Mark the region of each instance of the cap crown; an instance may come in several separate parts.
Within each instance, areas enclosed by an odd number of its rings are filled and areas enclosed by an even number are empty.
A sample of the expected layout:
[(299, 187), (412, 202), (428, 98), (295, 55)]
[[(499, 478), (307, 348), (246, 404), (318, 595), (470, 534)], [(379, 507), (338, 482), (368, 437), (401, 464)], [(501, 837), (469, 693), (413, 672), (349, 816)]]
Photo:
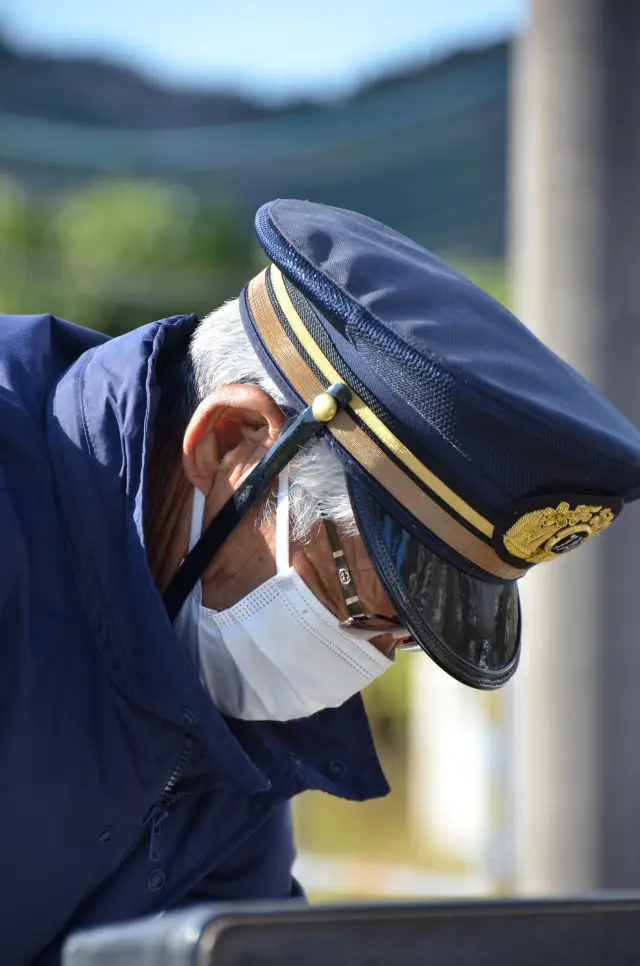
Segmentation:
[[(595, 510), (612, 497), (613, 516), (620, 509), (614, 498), (634, 496), (640, 484), (640, 434), (596, 389), (549, 349), (499, 303), (434, 255), (386, 226), (361, 215), (308, 202), (279, 200), (262, 207), (256, 217), (257, 236), (275, 267), (267, 282), (272, 302), (293, 345), (320, 382), (328, 386), (336, 372), (359, 399), (350, 414), (360, 430), (382, 448), (391, 462), (472, 536), (492, 545), (497, 527), (501, 535), (497, 551), (507, 561), (536, 562), (512, 553), (501, 538), (507, 528), (499, 524), (506, 512), (512, 527), (514, 503), (539, 497), (541, 506), (556, 507), (567, 494), (594, 495), (588, 503)], [(486, 566), (423, 521), (352, 452), (335, 433), (332, 438), (352, 474), (431, 545), (482, 570)], [(270, 372), (297, 410), (309, 401), (292, 380), (291, 353), (286, 361), (257, 329), (250, 308), (244, 313), (247, 329)], [(281, 311), (285, 301), (303, 325), (294, 332)]]

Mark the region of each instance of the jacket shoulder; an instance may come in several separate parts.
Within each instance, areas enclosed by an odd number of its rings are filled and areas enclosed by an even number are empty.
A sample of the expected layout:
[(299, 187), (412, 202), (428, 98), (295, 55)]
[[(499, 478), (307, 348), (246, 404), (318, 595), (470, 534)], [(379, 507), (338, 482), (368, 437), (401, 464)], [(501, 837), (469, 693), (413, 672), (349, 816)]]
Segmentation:
[(66, 321), (49, 314), (37, 315), (0, 315), (0, 387), (5, 398), (9, 394), (20, 397), (26, 406), (45, 395), (53, 381), (85, 351), (105, 341), (107, 337), (101, 334)]
[(44, 419), (48, 394), (60, 375), (86, 351), (105, 341), (104, 335), (63, 320), (49, 314), (37, 315), (0, 315), (0, 461), (10, 477), (21, 457), (35, 456), (37, 451), (42, 449)]

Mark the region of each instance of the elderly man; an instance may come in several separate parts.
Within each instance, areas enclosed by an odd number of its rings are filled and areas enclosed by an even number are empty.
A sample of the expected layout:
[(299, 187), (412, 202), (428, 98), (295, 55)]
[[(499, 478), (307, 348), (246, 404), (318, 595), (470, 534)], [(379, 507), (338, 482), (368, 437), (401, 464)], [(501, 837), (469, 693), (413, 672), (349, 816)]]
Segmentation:
[(233, 301), (201, 322), (192, 316), (169, 318), (113, 340), (48, 316), (0, 319), (0, 683), (1, 841), (5, 883), (0, 921), (0, 948), (5, 966), (56, 963), (65, 934), (88, 925), (140, 916), (201, 899), (278, 898), (300, 894), (291, 872), (293, 850), (288, 802), (307, 788), (360, 800), (387, 792), (358, 692), (392, 664), (395, 648), (415, 647), (468, 686), (496, 689), (511, 677), (518, 662), (520, 633), (517, 580), (531, 567), (571, 550), (610, 525), (640, 486), (640, 435), (614, 408), (492, 299), (411, 241), (360, 215), (302, 202), (280, 201), (261, 208), (255, 224), (271, 265)]

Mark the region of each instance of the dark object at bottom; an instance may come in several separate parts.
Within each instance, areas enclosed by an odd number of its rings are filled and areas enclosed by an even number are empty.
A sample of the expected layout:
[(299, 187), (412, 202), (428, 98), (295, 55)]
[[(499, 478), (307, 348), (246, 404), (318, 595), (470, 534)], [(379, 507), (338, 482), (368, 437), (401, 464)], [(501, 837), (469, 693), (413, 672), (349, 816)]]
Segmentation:
[(275, 904), (208, 905), (120, 926), (112, 926), (74, 936), (66, 943), (63, 966), (302, 966), (506, 966), (634, 966), (640, 962), (640, 896), (628, 896), (556, 901), (439, 903), (395, 905), (366, 904), (336, 907), (311, 907), (295, 902)]

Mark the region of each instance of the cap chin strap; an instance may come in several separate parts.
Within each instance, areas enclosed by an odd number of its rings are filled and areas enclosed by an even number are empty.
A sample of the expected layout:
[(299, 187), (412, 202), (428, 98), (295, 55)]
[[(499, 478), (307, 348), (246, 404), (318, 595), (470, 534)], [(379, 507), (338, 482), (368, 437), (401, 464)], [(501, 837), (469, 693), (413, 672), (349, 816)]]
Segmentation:
[[(288, 465), (291, 460), (308, 440), (322, 432), (339, 410), (349, 403), (351, 393), (343, 383), (336, 383), (315, 399), (282, 434), (237, 490), (193, 546), (193, 515), (189, 553), (175, 574), (163, 598), (170, 621), (174, 621), (192, 590), (217, 552), (243, 519), (269, 489), (274, 480)], [(286, 502), (287, 524), (285, 529), (287, 544), (287, 562), (289, 557), (288, 544), (289, 535), (288, 518), (288, 473), (286, 483), (286, 495), (282, 498)], [(200, 493), (200, 497), (194, 495), (194, 500), (205, 500), (204, 495)]]

